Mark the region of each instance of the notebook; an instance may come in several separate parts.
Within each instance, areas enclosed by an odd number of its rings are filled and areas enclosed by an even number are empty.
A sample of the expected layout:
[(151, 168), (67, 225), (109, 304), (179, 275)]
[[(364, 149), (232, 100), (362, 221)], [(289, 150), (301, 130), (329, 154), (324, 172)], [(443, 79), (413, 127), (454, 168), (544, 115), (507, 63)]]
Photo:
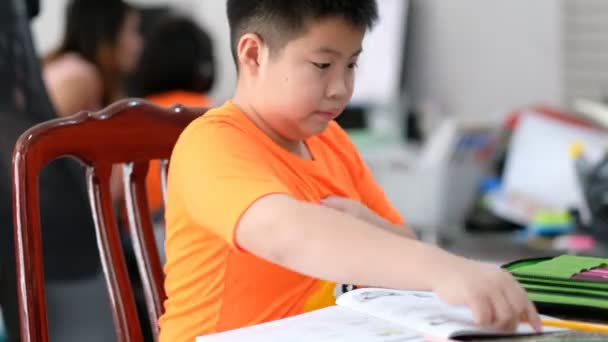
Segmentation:
[[(533, 335), (534, 331), (529, 324), (521, 323), (514, 334), (508, 334), (490, 329), (483, 329), (475, 326), (471, 311), (464, 307), (457, 307), (444, 304), (433, 292), (403, 291), (374, 288), (363, 288), (346, 293), (339, 297), (335, 306), (276, 321), (216, 334), (198, 337), (196, 342), (259, 341), (330, 341), (411, 342), (435, 340), (465, 340), (477, 337), (502, 337), (514, 335)], [(567, 329), (560, 328), (544, 327), (544, 333), (565, 331)]]
[(608, 267), (608, 258), (599, 258), (569, 255), (563, 255), (553, 258), (526, 259), (513, 262), (503, 267), (511, 272), (527, 291), (530, 299), (534, 301), (540, 312), (552, 315), (566, 316), (570, 318), (589, 320), (598, 320), (602, 322), (608, 322)]

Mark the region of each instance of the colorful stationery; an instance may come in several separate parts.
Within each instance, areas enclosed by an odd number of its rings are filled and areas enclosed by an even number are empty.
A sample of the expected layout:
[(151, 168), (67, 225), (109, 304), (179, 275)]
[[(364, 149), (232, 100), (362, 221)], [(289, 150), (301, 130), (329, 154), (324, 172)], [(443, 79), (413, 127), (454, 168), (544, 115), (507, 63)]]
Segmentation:
[(557, 257), (521, 260), (503, 266), (514, 275), (515, 279), (519, 281), (526, 290), (530, 299), (534, 302), (541, 313), (557, 316), (562, 316), (579, 320), (596, 320), (608, 322), (608, 258), (602, 258), (568, 255), (562, 255)]

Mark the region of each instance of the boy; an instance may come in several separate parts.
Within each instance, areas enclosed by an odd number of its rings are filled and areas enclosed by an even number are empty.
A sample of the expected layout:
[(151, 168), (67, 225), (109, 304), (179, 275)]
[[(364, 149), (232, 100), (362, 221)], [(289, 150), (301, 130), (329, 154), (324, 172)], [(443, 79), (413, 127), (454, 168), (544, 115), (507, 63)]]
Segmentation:
[(518, 320), (527, 318), (538, 330), (540, 325), (537, 313), (522, 289), (510, 275), (493, 267), (457, 257), (414, 239), (373, 179), (345, 132), (333, 121), (343, 110), (352, 94), (354, 71), (365, 32), (378, 17), (375, 0), (317, 0), (295, 1), (263, 0), (228, 0), (227, 7), (234, 56), (239, 74), (237, 87), (232, 100), (195, 121), (183, 132), (172, 154), (169, 178), (167, 212), (166, 311), (160, 321), (162, 341), (190, 341), (196, 336), (281, 318), (334, 304), (335, 295), (348, 288), (337, 283), (435, 291), (446, 302), (470, 307), (480, 325), (512, 329)]

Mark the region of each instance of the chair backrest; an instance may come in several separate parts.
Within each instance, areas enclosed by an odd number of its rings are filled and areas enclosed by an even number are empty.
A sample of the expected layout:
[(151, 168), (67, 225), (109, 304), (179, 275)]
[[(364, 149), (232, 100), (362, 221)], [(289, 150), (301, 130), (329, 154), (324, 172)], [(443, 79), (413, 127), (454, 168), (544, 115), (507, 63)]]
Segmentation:
[(149, 160), (168, 159), (180, 133), (194, 119), (206, 110), (177, 106), (167, 110), (138, 98), (118, 102), (98, 112), (82, 112), (70, 117), (56, 119), (36, 125), (21, 135), (16, 144), (13, 156), (13, 197), (18, 286), (22, 341), (48, 341), (39, 204), (38, 175), (43, 167), (57, 158), (71, 156), (85, 165), (87, 188), (101, 261), (108, 289), (117, 336), (120, 341), (141, 341), (143, 336), (137, 315), (133, 292), (131, 288), (122, 249), (110, 192), (110, 179), (113, 165), (121, 164), (125, 165), (123, 177), (129, 230), (143, 287), (148, 313), (154, 336), (158, 337), (157, 321), (162, 311), (162, 303), (165, 298), (163, 286), (163, 272), (154, 238), (145, 185)]

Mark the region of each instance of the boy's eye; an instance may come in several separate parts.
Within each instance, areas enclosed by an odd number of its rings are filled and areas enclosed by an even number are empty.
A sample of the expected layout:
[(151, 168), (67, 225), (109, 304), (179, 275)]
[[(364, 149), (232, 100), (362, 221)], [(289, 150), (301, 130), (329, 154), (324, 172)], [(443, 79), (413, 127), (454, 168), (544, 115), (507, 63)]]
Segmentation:
[(331, 64), (329, 63), (317, 63), (313, 62), (312, 64), (316, 67), (322, 70), (325, 69), (329, 68)]
[(357, 62), (352, 62), (354, 63), (350, 63), (348, 66), (349, 69), (354, 69), (358, 66)]

